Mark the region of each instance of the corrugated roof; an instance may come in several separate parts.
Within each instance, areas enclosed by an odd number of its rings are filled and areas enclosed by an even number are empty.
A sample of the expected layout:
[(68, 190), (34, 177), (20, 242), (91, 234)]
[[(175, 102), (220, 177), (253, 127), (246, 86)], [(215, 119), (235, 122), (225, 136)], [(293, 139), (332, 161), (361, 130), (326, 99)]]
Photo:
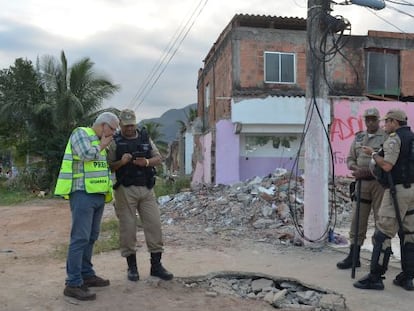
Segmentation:
[(236, 14), (233, 18), (230, 23), (234, 27), (247, 27), (266, 28), (283, 29), (302, 30), (306, 30), (306, 26), (307, 22), (306, 19), (297, 17), (285, 17), (265, 15)]

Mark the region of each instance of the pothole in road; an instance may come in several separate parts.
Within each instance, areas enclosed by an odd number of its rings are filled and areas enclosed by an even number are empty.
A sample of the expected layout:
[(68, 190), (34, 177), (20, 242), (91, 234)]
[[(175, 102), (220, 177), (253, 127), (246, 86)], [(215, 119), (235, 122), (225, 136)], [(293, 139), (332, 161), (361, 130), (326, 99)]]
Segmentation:
[(276, 309), (291, 310), (339, 311), (347, 310), (345, 302), (345, 298), (341, 295), (332, 291), (319, 288), (315, 286), (304, 284), (295, 279), (279, 278), (263, 274), (243, 272), (217, 272), (204, 276), (198, 277), (176, 278), (183, 283), (185, 287), (196, 288), (205, 290), (205, 295), (212, 297), (231, 295), (241, 299), (264, 300)]

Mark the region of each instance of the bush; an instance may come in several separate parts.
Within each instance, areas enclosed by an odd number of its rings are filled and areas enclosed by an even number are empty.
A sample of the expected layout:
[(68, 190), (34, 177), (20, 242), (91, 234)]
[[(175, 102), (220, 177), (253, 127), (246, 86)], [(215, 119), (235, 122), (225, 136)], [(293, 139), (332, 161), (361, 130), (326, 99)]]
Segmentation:
[(177, 178), (171, 178), (165, 179), (157, 178), (157, 179), (154, 190), (156, 194), (157, 197), (165, 195), (173, 194), (181, 192), (183, 189), (190, 188), (191, 181), (189, 177), (179, 177)]
[(42, 190), (49, 190), (51, 177), (49, 175), (46, 169), (37, 167), (31, 167), (20, 171), (18, 173), (16, 176), (11, 178), (6, 182), (4, 184), (9, 190), (14, 191), (23, 191), (25, 190), (30, 192)]

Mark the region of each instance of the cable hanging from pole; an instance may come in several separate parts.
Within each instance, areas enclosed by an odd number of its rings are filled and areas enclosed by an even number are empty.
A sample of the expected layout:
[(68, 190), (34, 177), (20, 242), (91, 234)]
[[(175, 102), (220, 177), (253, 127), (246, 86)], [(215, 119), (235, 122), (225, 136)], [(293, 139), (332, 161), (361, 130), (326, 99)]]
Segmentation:
[(138, 108), (142, 104), (161, 76), (165, 71), (167, 67), (185, 39), (208, 2), (208, 0), (201, 0), (196, 7), (192, 12), (190, 16), (184, 24), (183, 26), (183, 21), (179, 27), (162, 54), (157, 62), (153, 67), (150, 72), (146, 77), (143, 83), (131, 101), (129, 106), (134, 110)]

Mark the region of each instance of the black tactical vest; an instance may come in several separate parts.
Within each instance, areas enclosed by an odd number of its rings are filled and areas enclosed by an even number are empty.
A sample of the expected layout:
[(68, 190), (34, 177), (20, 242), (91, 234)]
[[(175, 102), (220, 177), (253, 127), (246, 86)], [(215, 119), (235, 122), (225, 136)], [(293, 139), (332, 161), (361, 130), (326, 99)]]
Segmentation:
[[(394, 184), (403, 184), (407, 186), (414, 182), (414, 150), (410, 150), (414, 148), (414, 134), (408, 126), (403, 126), (396, 130), (396, 134), (400, 137), (401, 143), (400, 153), (397, 161), (391, 170), (391, 174)], [(380, 183), (386, 187), (390, 187), (388, 180), (387, 174), (383, 171), (376, 165), (376, 175)], [(383, 150), (379, 154), (380, 156), (384, 156)]]
[[(139, 157), (151, 158), (152, 147), (146, 129), (142, 128), (138, 133), (137, 138), (131, 139), (126, 139), (119, 133), (115, 135), (114, 139), (116, 143), (116, 159), (117, 161), (121, 159), (123, 154), (128, 153), (132, 154), (133, 159)], [(155, 167), (141, 167), (134, 165), (131, 161), (129, 163), (123, 166), (116, 171), (116, 175), (117, 183), (121, 184), (127, 187), (132, 185), (139, 186), (146, 186), (150, 189), (155, 185)]]

